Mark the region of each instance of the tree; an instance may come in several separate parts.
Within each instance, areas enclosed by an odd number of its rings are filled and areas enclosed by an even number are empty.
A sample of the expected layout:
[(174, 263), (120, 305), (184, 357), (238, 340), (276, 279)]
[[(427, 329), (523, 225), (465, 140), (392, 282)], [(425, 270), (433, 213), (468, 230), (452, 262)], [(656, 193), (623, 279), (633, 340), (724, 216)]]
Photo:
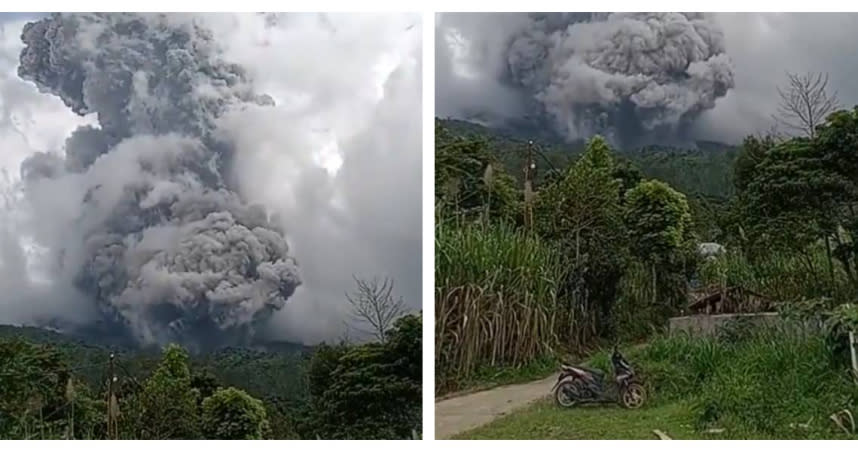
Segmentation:
[(394, 362), (395, 366), (394, 373), (402, 377), (419, 383), (422, 379), (422, 337), (423, 331), (421, 315), (407, 315), (397, 320), (390, 333), (387, 346), (389, 351), (395, 358)]
[[(621, 181), (616, 173), (610, 147), (605, 140), (598, 136), (591, 139), (583, 155), (561, 178), (541, 192), (535, 207), (536, 219), (536, 229), (541, 236), (559, 244), (567, 257), (569, 269), (563, 289), (568, 305), (566, 311), (571, 314), (583, 312), (587, 315), (594, 313), (600, 317), (589, 323), (605, 328), (610, 325), (609, 316), (616, 294), (617, 283), (622, 275), (625, 245), (625, 230), (622, 219), (622, 208), (620, 202)], [(573, 329), (569, 334), (589, 334), (581, 329)], [(574, 342), (579, 343), (587, 341), (585, 337), (579, 337)]]
[[(807, 138), (795, 138), (780, 143), (763, 152), (760, 161), (744, 170), (738, 199), (741, 203), (742, 217), (751, 246), (750, 251), (764, 253), (773, 250), (784, 250), (804, 254), (808, 245), (824, 234), (820, 220), (824, 214), (825, 207), (818, 183), (827, 178), (815, 162), (813, 144)], [(806, 260), (810, 266), (810, 255), (805, 255)]]
[(650, 266), (652, 278), (652, 303), (657, 306), (659, 293), (668, 302), (665, 307), (670, 308), (682, 297), (676, 296), (684, 289), (669, 276), (678, 274), (681, 269), (684, 255), (681, 251), (689, 246), (692, 224), (689, 206), (684, 195), (672, 189), (669, 185), (657, 180), (646, 180), (626, 194), (625, 221), (628, 231), (632, 254)]
[(217, 379), (212, 372), (207, 369), (195, 372), (192, 372), (191, 381), (191, 387), (195, 392), (198, 404), (215, 393), (221, 386)]
[(104, 436), (104, 401), (92, 394), (86, 384), (74, 378), (61, 351), (52, 345), (38, 344), (18, 339), (8, 340), (0, 339), (0, 405), (0, 439), (94, 439)]
[(385, 278), (381, 281), (377, 278), (367, 281), (358, 278), (354, 278), (357, 285), (356, 291), (352, 294), (346, 294), (347, 299), (352, 308), (352, 316), (355, 320), (368, 326), (363, 332), (373, 335), (379, 342), (385, 342), (387, 333), (395, 321), (405, 313), (404, 301), (401, 297), (397, 298), (392, 295), (394, 285), (391, 279)]
[(625, 193), (636, 186), (643, 179), (643, 175), (639, 169), (630, 161), (626, 159), (618, 159), (613, 166), (612, 177), (619, 182), (619, 199), (622, 199)]
[(310, 398), (309, 405), (301, 424), (302, 436), (312, 438), (319, 437), (331, 439), (401, 439), (410, 438), (413, 431), (420, 428), (422, 408), (422, 323), (420, 316), (411, 314), (401, 317), (389, 331), (387, 342), (356, 345), (325, 346), (321, 348), (311, 360), (308, 371)]
[(816, 177), (810, 180), (817, 195), (816, 204), (821, 220), (821, 225), (825, 232), (826, 246), (831, 238), (835, 243), (834, 254), (843, 265), (852, 284), (858, 284), (858, 264), (855, 259), (858, 255), (858, 179), (858, 155), (855, 151), (858, 147), (858, 106), (852, 110), (842, 110), (829, 115), (828, 120), (818, 128), (812, 147)]
[(435, 162), (436, 210), (443, 216), (463, 216), (472, 218), (481, 217), (486, 220), (512, 221), (517, 217), (520, 194), (516, 187), (515, 179), (511, 176), (490, 152), (488, 141), (483, 137), (462, 137), (453, 135), (436, 121), (435, 136), (436, 143)]
[(219, 389), (202, 402), (202, 431), (206, 439), (233, 440), (242, 440), (263, 439), (270, 430), (266, 411), (261, 401), (252, 397), (242, 390), (230, 387), (226, 389)]
[(602, 138), (597, 136), (588, 143), (587, 149), (578, 162), (571, 166), (564, 176), (541, 193), (536, 205), (537, 217), (537, 229), (542, 236), (550, 239), (575, 241), (580, 251), (581, 241), (590, 236), (598, 236), (604, 233), (614, 233), (622, 229), (619, 193), (620, 183), (614, 175), (613, 161), (608, 145)]
[(636, 256), (652, 263), (659, 264), (668, 261), (674, 252), (682, 247), (687, 238), (691, 221), (690, 213), (687, 201), (684, 195), (674, 190), (666, 183), (656, 180), (648, 180), (641, 183), (626, 194), (626, 211), (625, 218), (632, 244), (631, 249)]
[(188, 353), (179, 346), (174, 344), (168, 346), (164, 352), (161, 362), (153, 374), (145, 383), (140, 398), (140, 415), (136, 427), (143, 439), (195, 439), (199, 437), (199, 421), (196, 392), (191, 388), (191, 376), (188, 365)]
[(834, 258), (840, 261), (849, 280), (854, 284), (858, 283), (855, 258), (858, 250), (853, 239), (858, 231), (858, 155), (855, 151), (858, 146), (858, 110), (832, 112), (824, 122), (816, 126), (813, 138), (798, 137), (778, 143), (762, 153), (762, 157), (743, 178), (746, 182), (739, 193), (744, 221), (749, 225), (747, 232), (754, 244), (765, 252), (775, 249), (790, 251), (800, 256), (808, 274), (819, 276), (812, 255), (812, 244), (824, 243), (827, 258), (828, 276), (833, 283), (835, 276)]
[(777, 144), (773, 136), (768, 135), (763, 137), (749, 136), (744, 139), (733, 165), (733, 183), (739, 193), (747, 189), (748, 185), (755, 177), (757, 167), (763, 160), (771, 149)]
[(324, 391), (332, 385), (335, 374), (335, 370), (339, 363), (340, 358), (344, 355), (349, 348), (346, 344), (332, 345), (320, 344), (309, 360), (307, 368), (307, 377), (309, 393), (311, 397), (321, 397)]
[(790, 130), (811, 138), (815, 137), (818, 126), (824, 122), (828, 115), (839, 108), (836, 92), (828, 93), (828, 74), (816, 73), (809, 73), (802, 75), (787, 72), (788, 84), (786, 88), (777, 88), (780, 99), (780, 103), (774, 118), (777, 123)]
[(36, 438), (45, 431), (45, 423), (66, 419), (68, 405), (65, 394), (70, 380), (70, 373), (67, 365), (59, 352), (51, 346), (35, 344), (21, 340), (1, 340), (0, 345), (0, 420), (0, 438)]

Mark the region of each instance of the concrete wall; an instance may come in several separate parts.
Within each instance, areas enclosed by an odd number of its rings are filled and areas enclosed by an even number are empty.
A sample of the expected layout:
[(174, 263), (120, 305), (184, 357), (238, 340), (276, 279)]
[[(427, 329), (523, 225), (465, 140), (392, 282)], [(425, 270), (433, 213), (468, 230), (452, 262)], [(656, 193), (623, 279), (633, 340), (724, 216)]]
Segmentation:
[(697, 315), (680, 317), (676, 317), (669, 319), (669, 329), (671, 333), (682, 331), (697, 335), (711, 335), (715, 333), (719, 327), (736, 319), (742, 318), (742, 321), (749, 321), (762, 324), (776, 322), (780, 321), (778, 314), (773, 312), (767, 312), (765, 313), (741, 314), (733, 314)]

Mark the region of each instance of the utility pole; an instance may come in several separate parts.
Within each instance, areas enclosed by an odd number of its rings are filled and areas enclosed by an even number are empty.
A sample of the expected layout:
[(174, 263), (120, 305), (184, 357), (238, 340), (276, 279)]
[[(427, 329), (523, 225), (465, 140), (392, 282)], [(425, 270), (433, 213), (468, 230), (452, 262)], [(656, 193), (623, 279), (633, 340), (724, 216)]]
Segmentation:
[(850, 331), (848, 335), (850, 349), (851, 361), (854, 377), (858, 380), (858, 352), (856, 352), (856, 348), (858, 348), (858, 340), (856, 340), (857, 337), (854, 331)]
[(528, 230), (532, 229), (533, 225), (533, 201), (535, 194), (533, 187), (535, 178), (536, 166), (534, 156), (534, 145), (533, 141), (529, 141), (528, 144), (527, 155), (527, 159), (524, 170), (524, 221), (525, 229)]
[(118, 439), (118, 426), (117, 422), (118, 414), (118, 406), (115, 394), (115, 389), (114, 385), (117, 380), (115, 373), (115, 354), (111, 353), (109, 357), (109, 368), (108, 372), (109, 376), (108, 384), (107, 405), (107, 439)]

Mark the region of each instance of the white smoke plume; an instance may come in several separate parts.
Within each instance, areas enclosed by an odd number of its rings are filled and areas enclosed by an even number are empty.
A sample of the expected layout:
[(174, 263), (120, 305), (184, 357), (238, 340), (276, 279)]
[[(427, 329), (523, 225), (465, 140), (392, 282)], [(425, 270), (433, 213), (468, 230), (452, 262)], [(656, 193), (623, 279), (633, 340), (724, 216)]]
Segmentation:
[[(387, 105), (402, 97), (417, 99), (415, 114), (396, 116), (401, 126), (419, 125), (419, 92), (393, 91), (395, 76), (377, 76), (378, 60), (397, 55), (384, 71), (403, 72), (402, 54), (413, 58), (414, 42), (402, 52), (391, 41), (393, 27), (403, 33), (402, 20), (386, 20), (388, 34), (371, 35), (376, 41), (359, 47), (367, 52), (336, 62), (354, 64), (351, 85), (329, 75), (327, 80), (312, 79), (321, 71), (295, 46), (328, 41), (359, 20), (313, 15), (217, 15), (57, 14), (25, 26), (18, 73), (89, 121), (69, 135), (60, 152), (50, 149), (34, 152), (22, 163), (16, 208), (17, 244), (23, 244), (22, 230), (34, 244), (24, 255), (40, 249), (45, 283), (29, 286), (51, 288), (56, 300), (37, 313), (39, 317), (75, 320), (61, 303), (97, 308), (102, 319), (143, 343), (177, 340), (199, 348), (246, 341), (260, 327), (275, 337), (312, 342), (342, 334), (344, 280), (353, 273), (395, 271), (396, 259), (375, 259), (369, 267), (356, 266), (357, 256), (339, 256), (349, 268), (337, 268), (336, 257), (323, 242), (326, 223), (339, 213), (345, 233), (331, 233), (328, 241), (365, 241), (367, 246), (382, 246), (352, 224), (357, 203), (342, 196), (364, 180), (340, 186), (357, 165), (349, 163), (348, 146), (365, 133), (375, 137), (386, 132), (391, 119), (374, 120)], [(411, 126), (390, 134), (402, 141), (381, 144), (380, 152), (402, 144), (409, 174), (419, 160), (419, 128)], [(413, 231), (384, 237), (390, 246), (411, 245), (419, 262), (419, 212)], [(375, 220), (409, 228), (387, 210), (381, 210)], [(419, 264), (415, 273), (396, 281), (412, 295), (414, 278), (420, 278)], [(371, 171), (358, 177), (376, 177), (381, 184), (392, 176)], [(21, 311), (23, 302), (7, 302), (2, 311)], [(359, 115), (350, 122), (342, 105), (349, 104)], [(414, 189), (401, 189), (406, 202), (414, 203)], [(12, 259), (3, 254), (3, 267), (22, 267)], [(420, 78), (409, 72), (409, 88)], [(411, 180), (419, 200), (419, 179)], [(320, 299), (337, 291), (338, 300)], [(302, 280), (313, 286), (302, 291)], [(366, 207), (381, 204), (373, 198)], [(342, 245), (343, 254), (354, 250)]]
[[(733, 68), (724, 45), (724, 35), (709, 15), (689, 13), (535, 13), (517, 21), (485, 14), (470, 21), (452, 20), (452, 25), (441, 33), (470, 37), (468, 46), (493, 60), (494, 78), (499, 84), (522, 94), (519, 109), (550, 123), (557, 132), (569, 139), (585, 138), (598, 132), (622, 144), (677, 135), (703, 112), (709, 109), (734, 86)], [(506, 35), (488, 35), (483, 31), (502, 24)], [(440, 113), (461, 115), (457, 108), (441, 107)], [(439, 98), (449, 95), (439, 90)]]

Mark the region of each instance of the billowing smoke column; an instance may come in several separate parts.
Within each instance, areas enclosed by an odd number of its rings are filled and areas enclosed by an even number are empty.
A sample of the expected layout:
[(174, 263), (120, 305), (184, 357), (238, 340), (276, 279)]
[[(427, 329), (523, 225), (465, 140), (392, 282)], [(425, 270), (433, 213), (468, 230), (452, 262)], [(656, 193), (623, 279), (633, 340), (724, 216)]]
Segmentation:
[(216, 128), (216, 119), (231, 108), (257, 108), (273, 102), (268, 97), (254, 94), (241, 67), (220, 61), (218, 47), (208, 31), (184, 16), (125, 14), (56, 14), (25, 26), (18, 75), (57, 96), (78, 115), (96, 114), (100, 127), (80, 127), (66, 140), (64, 160), (51, 154), (36, 154), (22, 165), (22, 177), (31, 196), (49, 189), (58, 195), (76, 196), (76, 215), (59, 244), (57, 273), (67, 273), (81, 291), (91, 296), (107, 320), (141, 343), (181, 342), (192, 347), (208, 347), (245, 341), (252, 334), (254, 326), (282, 307), (300, 283), (295, 262), (289, 255), (284, 235), (260, 206), (248, 205), (230, 187), (228, 176), (232, 149), (229, 138)]
[(711, 20), (702, 14), (686, 13), (550, 13), (531, 15), (527, 26), (511, 37), (506, 53), (507, 73), (504, 77), (530, 94), (536, 105), (553, 123), (558, 131), (569, 138), (585, 138), (595, 133), (606, 135), (613, 140), (627, 144), (649, 139), (663, 139), (681, 133), (681, 128), (705, 110), (714, 107), (716, 99), (725, 95), (734, 85), (732, 65), (725, 51), (723, 34)]

